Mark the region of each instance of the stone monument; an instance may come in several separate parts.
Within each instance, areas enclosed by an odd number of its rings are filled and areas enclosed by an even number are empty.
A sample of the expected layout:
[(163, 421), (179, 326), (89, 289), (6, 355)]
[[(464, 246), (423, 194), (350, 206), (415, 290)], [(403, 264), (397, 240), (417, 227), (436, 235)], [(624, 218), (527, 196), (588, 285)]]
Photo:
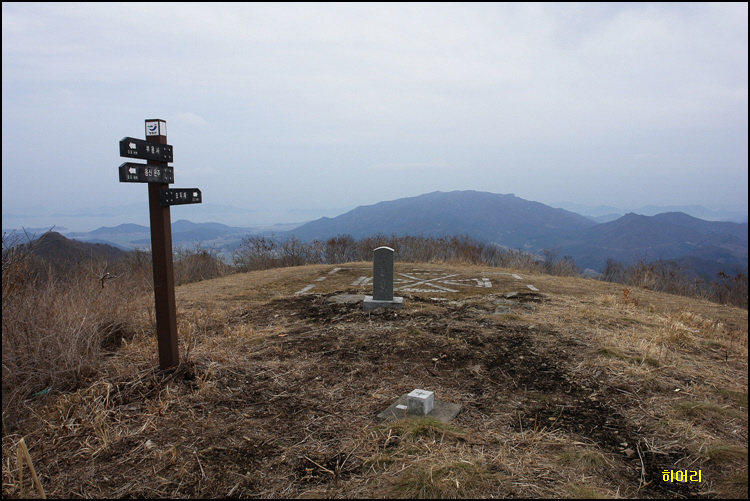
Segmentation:
[(364, 305), (364, 310), (367, 311), (380, 307), (401, 309), (403, 306), (403, 297), (393, 297), (394, 259), (394, 249), (383, 246), (374, 250), (373, 265), (373, 296), (365, 296)]

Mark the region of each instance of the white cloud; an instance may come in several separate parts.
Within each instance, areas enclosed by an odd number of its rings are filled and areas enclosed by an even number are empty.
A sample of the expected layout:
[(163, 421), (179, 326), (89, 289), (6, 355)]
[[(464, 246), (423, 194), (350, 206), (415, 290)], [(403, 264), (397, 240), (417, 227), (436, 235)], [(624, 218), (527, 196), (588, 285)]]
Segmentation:
[(202, 117), (194, 113), (188, 112), (181, 112), (176, 115), (177, 119), (188, 124), (197, 126), (204, 127), (210, 126), (209, 122)]

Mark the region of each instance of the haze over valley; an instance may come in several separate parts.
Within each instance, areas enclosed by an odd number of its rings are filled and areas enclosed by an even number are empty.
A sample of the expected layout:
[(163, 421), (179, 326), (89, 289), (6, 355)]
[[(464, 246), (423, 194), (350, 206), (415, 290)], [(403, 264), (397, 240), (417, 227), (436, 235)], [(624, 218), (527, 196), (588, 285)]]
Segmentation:
[[(233, 226), (214, 222), (196, 223), (182, 218), (172, 223), (172, 236), (174, 248), (194, 248), (200, 246), (213, 250), (227, 262), (231, 262), (233, 250), (239, 246), (244, 238), (262, 235), (281, 240), (293, 237), (305, 242), (315, 240), (324, 241), (346, 234), (356, 239), (379, 235), (439, 237), (468, 236), (506, 248), (523, 250), (539, 256), (553, 248), (560, 257), (569, 255), (582, 270), (601, 272), (608, 258), (629, 265), (640, 261), (674, 260), (692, 274), (714, 276), (719, 270), (748, 272), (748, 237), (747, 222), (706, 221), (681, 212), (672, 211), (650, 215), (629, 213), (604, 222), (597, 222), (597, 218), (523, 199), (515, 196), (474, 191), (437, 192), (360, 207), (334, 217), (325, 217), (304, 223), (249, 226)], [(148, 225), (128, 223), (114, 226), (104, 226), (88, 232), (56, 231), (69, 238), (92, 243), (110, 244), (124, 250), (149, 248), (150, 232)], [(686, 210), (707, 213), (705, 208), (688, 206)], [(184, 208), (175, 206), (172, 210), (173, 220)], [(37, 228), (29, 232), (40, 234), (47, 229)], [(647, 209), (657, 213), (659, 208), (651, 206)]]

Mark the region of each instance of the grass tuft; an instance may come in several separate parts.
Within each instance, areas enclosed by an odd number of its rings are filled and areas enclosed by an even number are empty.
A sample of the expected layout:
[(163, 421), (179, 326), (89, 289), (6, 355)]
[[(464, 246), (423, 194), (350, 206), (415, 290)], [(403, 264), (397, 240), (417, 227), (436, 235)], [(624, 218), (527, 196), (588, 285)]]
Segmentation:
[(697, 419), (711, 419), (720, 418), (724, 416), (728, 413), (727, 409), (716, 404), (708, 402), (679, 401), (672, 404), (678, 415), (686, 418)]
[(707, 454), (710, 460), (717, 463), (741, 460), (747, 462), (748, 452), (747, 447), (728, 444), (718, 444), (720, 445), (709, 446), (707, 450)]
[(568, 497), (572, 499), (598, 499), (611, 498), (612, 496), (602, 489), (593, 487), (589, 485), (574, 483), (566, 486), (569, 493)]
[(734, 474), (722, 479), (719, 483), (719, 489), (720, 497), (726, 499), (746, 499), (748, 496), (748, 475), (746, 471), (745, 473)]
[(390, 436), (399, 436), (402, 440), (413, 441), (417, 441), (421, 439), (432, 441), (457, 440), (465, 441), (468, 440), (468, 433), (460, 430), (433, 418), (426, 417), (401, 420), (380, 426), (381, 432), (387, 433)]
[(613, 347), (602, 347), (597, 350), (597, 353), (603, 356), (625, 361), (634, 365), (648, 365), (654, 367), (659, 367), (660, 365), (659, 361), (650, 356), (634, 356), (626, 355), (621, 349)]
[(733, 402), (740, 408), (748, 409), (748, 394), (745, 392), (741, 392), (733, 390), (722, 389), (718, 389), (714, 392), (729, 399)]
[(563, 466), (576, 468), (585, 471), (610, 465), (610, 463), (604, 455), (598, 452), (574, 449), (565, 450), (558, 455), (558, 462)]
[(491, 494), (498, 479), (498, 475), (490, 473), (486, 468), (476, 462), (462, 460), (445, 462), (423, 461), (418, 463), (415, 467), (405, 471), (399, 478), (396, 484), (396, 490), (401, 498), (432, 499), (457, 498), (473, 498), (486, 497)]

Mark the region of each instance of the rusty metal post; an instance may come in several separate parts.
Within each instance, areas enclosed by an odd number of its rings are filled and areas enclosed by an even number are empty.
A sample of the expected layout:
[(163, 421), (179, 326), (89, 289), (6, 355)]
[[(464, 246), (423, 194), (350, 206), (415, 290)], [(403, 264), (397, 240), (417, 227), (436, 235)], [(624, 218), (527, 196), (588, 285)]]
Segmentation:
[[(159, 360), (160, 369), (164, 370), (177, 366), (179, 361), (173, 262), (170, 206), (162, 207), (160, 203), (160, 190), (170, 185), (163, 183), (149, 183), (148, 188), (151, 240), (156, 318)], [(166, 122), (161, 119), (146, 120), (146, 141), (150, 143), (167, 144), (166, 129)], [(152, 160), (148, 160), (147, 165), (167, 167), (167, 162)], [(156, 121), (158, 126), (156, 135), (148, 127)]]

